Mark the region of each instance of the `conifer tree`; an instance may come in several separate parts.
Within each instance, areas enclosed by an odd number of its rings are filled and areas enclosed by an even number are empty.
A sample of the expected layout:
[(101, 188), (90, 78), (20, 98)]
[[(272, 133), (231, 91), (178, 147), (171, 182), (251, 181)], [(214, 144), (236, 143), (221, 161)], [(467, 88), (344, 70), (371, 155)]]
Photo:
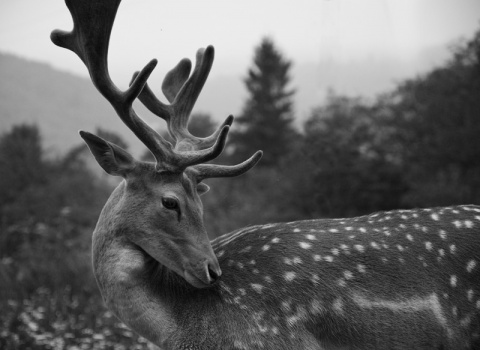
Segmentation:
[(264, 38), (255, 50), (253, 63), (244, 82), (249, 94), (241, 114), (236, 120), (236, 126), (233, 130), (231, 143), (233, 156), (235, 160), (245, 159), (259, 149), (264, 150), (264, 157), (260, 163), (264, 166), (273, 166), (279, 163), (280, 159), (287, 154), (295, 138), (296, 132), (292, 124), (293, 118), (293, 107), (292, 98), (295, 90), (289, 88), (290, 78), (289, 71), (291, 67), (291, 61), (285, 59), (275, 46), (273, 41), (269, 38)]

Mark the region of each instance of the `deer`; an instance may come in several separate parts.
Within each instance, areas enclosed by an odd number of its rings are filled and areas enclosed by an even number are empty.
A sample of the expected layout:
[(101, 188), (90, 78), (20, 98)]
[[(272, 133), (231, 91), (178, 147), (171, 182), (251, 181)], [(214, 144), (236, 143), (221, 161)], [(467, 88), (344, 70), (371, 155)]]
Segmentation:
[[(230, 115), (211, 137), (197, 138), (188, 131), (189, 116), (209, 74), (214, 58), (213, 46), (198, 50), (194, 69), (189, 59), (182, 59), (164, 78), (161, 90), (169, 103), (159, 101), (146, 82), (158, 62), (152, 59), (140, 72), (135, 73), (128, 89), (122, 92), (111, 80), (108, 70), (107, 58), (110, 35), (120, 0), (65, 0), (73, 19), (73, 31), (54, 30), (51, 35), (53, 43), (74, 52), (86, 66), (93, 84), (112, 106), (120, 118), (154, 156), (155, 162), (139, 161), (121, 147), (82, 130), (80, 134), (101, 167), (109, 174), (124, 178), (111, 195), (100, 214), (92, 239), (92, 258), (94, 275), (106, 305), (127, 326), (162, 349), (480, 349), (480, 206), (471, 205), (379, 212), (355, 218), (322, 219), (248, 226), (209, 241), (204, 224), (201, 197), (210, 189), (203, 181), (208, 178), (233, 177), (246, 173), (260, 160), (263, 152), (257, 152), (239, 165), (221, 165), (208, 163), (222, 153), (233, 119)], [(137, 98), (153, 113), (166, 121), (173, 143), (167, 141), (139, 117), (132, 105)]]

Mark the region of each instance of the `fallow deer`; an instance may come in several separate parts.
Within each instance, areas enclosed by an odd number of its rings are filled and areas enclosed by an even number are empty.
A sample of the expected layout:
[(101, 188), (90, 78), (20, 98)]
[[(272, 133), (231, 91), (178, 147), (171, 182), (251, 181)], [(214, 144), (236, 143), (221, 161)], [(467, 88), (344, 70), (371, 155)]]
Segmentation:
[[(211, 68), (215, 51), (211, 46), (198, 51), (192, 76), (190, 60), (183, 60), (167, 74), (161, 88), (170, 105), (160, 102), (145, 83), (157, 63), (154, 59), (134, 78), (129, 89), (121, 92), (110, 79), (107, 64), (109, 38), (120, 0), (65, 0), (75, 22), (72, 32), (54, 31), (51, 40), (57, 45), (73, 51), (84, 62), (97, 89), (111, 104), (121, 119), (149, 149), (155, 157), (156, 163), (141, 162), (119, 147), (87, 132), (80, 132), (99, 164), (107, 173), (125, 178), (106, 203), (93, 234), (93, 265), (96, 278), (106, 304), (122, 321), (138, 333), (164, 349), (448, 349), (479, 348), (480, 316), (480, 207), (470, 205), (440, 208), (383, 212), (355, 218), (290, 222), (244, 228), (209, 241), (203, 222), (200, 196), (208, 190), (202, 179), (240, 175), (254, 166), (261, 157), (260, 151), (243, 163), (233, 166), (204, 164), (222, 152), (233, 117), (229, 117), (213, 136), (203, 139), (192, 136), (187, 129), (189, 115)], [(175, 145), (169, 143), (138, 117), (131, 105), (138, 97), (151, 111), (166, 121)]]

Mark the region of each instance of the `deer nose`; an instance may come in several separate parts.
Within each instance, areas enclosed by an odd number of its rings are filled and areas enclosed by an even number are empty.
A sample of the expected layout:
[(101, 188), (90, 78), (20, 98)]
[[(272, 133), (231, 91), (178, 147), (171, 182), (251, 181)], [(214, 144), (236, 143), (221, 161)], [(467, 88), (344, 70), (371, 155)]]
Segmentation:
[(220, 277), (222, 273), (222, 272), (219, 265), (217, 261), (213, 262), (209, 262), (207, 268), (207, 272), (210, 284), (214, 284)]

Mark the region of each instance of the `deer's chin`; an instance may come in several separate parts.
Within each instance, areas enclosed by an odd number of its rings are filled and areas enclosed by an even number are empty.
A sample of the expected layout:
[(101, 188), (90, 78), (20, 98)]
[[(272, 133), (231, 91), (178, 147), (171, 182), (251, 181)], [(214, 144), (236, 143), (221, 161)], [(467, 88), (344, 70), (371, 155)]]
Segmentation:
[(183, 276), (186, 281), (193, 286), (200, 289), (212, 287), (212, 284), (208, 283), (193, 275), (193, 274), (186, 270), (184, 270), (184, 272)]

